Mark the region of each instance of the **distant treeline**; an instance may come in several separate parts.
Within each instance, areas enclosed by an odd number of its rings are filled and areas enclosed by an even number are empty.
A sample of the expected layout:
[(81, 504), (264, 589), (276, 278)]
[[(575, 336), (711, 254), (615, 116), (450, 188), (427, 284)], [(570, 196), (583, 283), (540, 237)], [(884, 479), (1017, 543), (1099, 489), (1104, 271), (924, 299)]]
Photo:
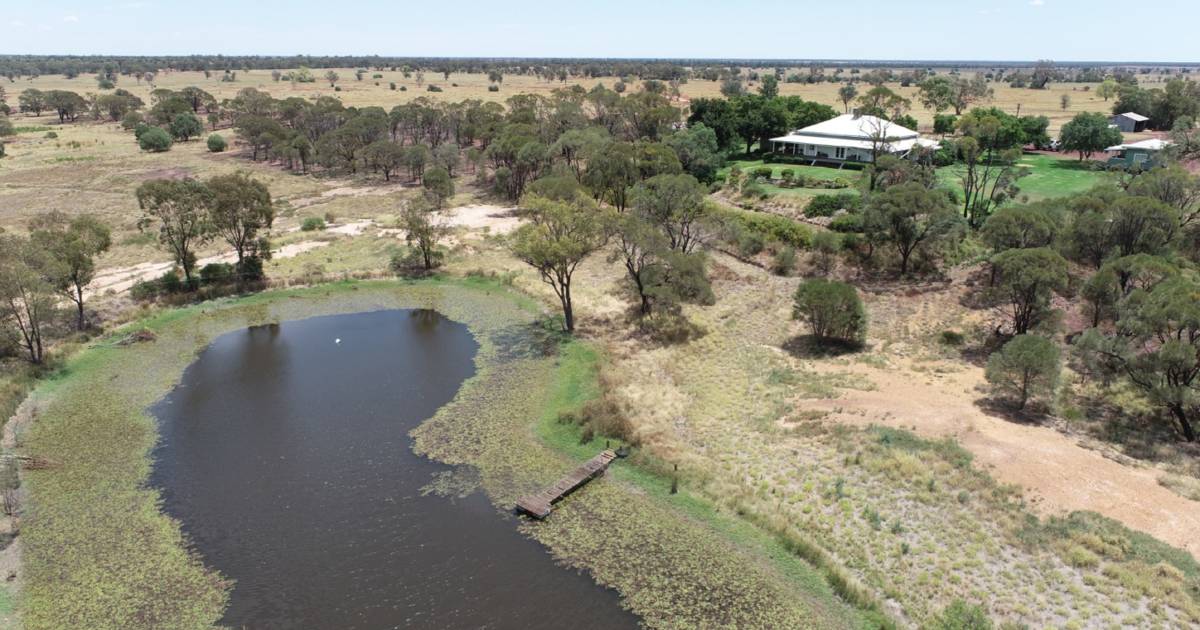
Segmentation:
[[(163, 71), (203, 71), (216, 72), (307, 67), (312, 68), (359, 68), (379, 70), (418, 70), (444, 72), (535, 74), (552, 78), (575, 77), (625, 76), (643, 79), (674, 80), (685, 79), (700, 69), (725, 68), (913, 68), (990, 69), (994, 71), (1033, 67), (1045, 61), (1012, 62), (954, 61), (747, 59), (661, 59), (477, 58), (361, 56), (255, 56), (194, 55), (184, 56), (50, 55), (0, 55), (0, 74), (10, 79), (55, 74), (74, 76), (81, 74), (139, 74)], [(1156, 70), (1182, 70), (1200, 65), (1195, 63), (1071, 62), (1059, 64), (1061, 68), (1084, 69), (1123, 69), (1146, 73)]]

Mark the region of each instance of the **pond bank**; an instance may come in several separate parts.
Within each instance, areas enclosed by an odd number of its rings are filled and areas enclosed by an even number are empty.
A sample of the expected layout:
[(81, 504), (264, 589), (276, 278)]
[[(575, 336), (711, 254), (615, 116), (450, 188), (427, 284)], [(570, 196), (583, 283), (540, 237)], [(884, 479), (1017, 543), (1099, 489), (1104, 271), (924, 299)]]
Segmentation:
[[(173, 387), (197, 353), (220, 334), (253, 325), (325, 315), (398, 308), (430, 308), (467, 325), (480, 344), (474, 376), (467, 380), (455, 398), (413, 433), (416, 450), (446, 464), (474, 466), (493, 505), (507, 507), (518, 496), (553, 480), (577, 459), (539, 434), (539, 424), (587, 398), (594, 384), (594, 355), (579, 357), (581, 344), (571, 343), (559, 354), (557, 336), (543, 331), (538, 307), (531, 301), (496, 283), (470, 280), (437, 280), (414, 283), (388, 281), (339, 284), (218, 301), (161, 313), (141, 323), (157, 334), (153, 341), (118, 347), (115, 334), (74, 358), (61, 375), (40, 387), (34, 396), (35, 420), (21, 438), (23, 450), (59, 462), (57, 467), (24, 473), (30, 504), (23, 527), (24, 591), (20, 604), (25, 628), (206, 627), (218, 619), (226, 604), (229, 584), (188, 550), (178, 524), (160, 513), (158, 493), (146, 486), (157, 430), (146, 409)], [(780, 554), (766, 541), (716, 517), (684, 494), (670, 500), (629, 478), (644, 474), (632, 469), (585, 488), (547, 523), (521, 525), (522, 531), (546, 545), (558, 561), (589, 572), (597, 582), (620, 591), (623, 603), (652, 627), (712, 625), (842, 627), (859, 624), (858, 613), (839, 601), (817, 573), (790, 554)]]

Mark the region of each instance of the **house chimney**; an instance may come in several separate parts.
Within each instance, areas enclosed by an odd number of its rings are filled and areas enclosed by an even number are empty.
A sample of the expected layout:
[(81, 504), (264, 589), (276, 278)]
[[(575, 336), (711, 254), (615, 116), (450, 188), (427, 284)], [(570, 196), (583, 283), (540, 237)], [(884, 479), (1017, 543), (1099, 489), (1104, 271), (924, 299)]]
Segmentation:
[(860, 116), (860, 111), (858, 108), (854, 108), (851, 110), (852, 116), (854, 119), (858, 119)]

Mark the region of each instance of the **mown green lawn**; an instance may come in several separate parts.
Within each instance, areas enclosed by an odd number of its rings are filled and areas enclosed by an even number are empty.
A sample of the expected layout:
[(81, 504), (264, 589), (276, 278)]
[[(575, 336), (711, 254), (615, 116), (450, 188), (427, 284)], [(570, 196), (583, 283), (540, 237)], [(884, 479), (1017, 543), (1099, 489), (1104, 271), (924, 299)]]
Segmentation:
[(773, 178), (780, 178), (782, 169), (791, 169), (797, 176), (828, 181), (842, 179), (849, 183), (849, 187), (841, 189), (811, 188), (784, 188), (768, 183), (760, 185), (771, 195), (794, 197), (811, 197), (823, 194), (835, 194), (844, 192), (857, 193), (855, 185), (861, 172), (855, 169), (838, 169), (828, 167), (776, 162), (767, 162), (759, 160), (734, 160), (729, 162), (727, 166), (718, 171), (718, 180), (722, 180), (735, 165), (745, 171), (751, 171), (765, 166), (771, 168)]
[[(1024, 155), (1018, 163), (1018, 167), (1025, 169), (1029, 173), (1018, 180), (1018, 189), (1032, 201), (1037, 201), (1050, 198), (1066, 196), (1086, 191), (1112, 177), (1105, 172), (1091, 170), (1085, 162), (1038, 154)], [(938, 169), (938, 177), (946, 185), (962, 194), (961, 178), (965, 167), (957, 164)]]
[[(1024, 155), (1017, 165), (1028, 173), (1018, 181), (1019, 190), (1032, 201), (1075, 194), (1086, 191), (1110, 178), (1109, 173), (1091, 170), (1086, 163), (1072, 159), (1040, 154)], [(838, 169), (829, 167), (801, 165), (757, 160), (735, 160), (718, 172), (718, 178), (723, 178), (734, 164), (746, 172), (765, 166), (773, 169), (772, 176), (778, 178), (782, 169), (789, 169), (808, 178), (827, 180), (845, 179), (853, 185), (857, 183), (861, 171), (850, 169)], [(803, 197), (844, 192), (857, 192), (856, 188), (839, 189), (801, 188), (784, 188), (769, 184), (762, 184), (763, 188), (771, 195)], [(961, 164), (938, 168), (938, 178), (945, 185), (962, 195), (961, 179), (964, 169)]]

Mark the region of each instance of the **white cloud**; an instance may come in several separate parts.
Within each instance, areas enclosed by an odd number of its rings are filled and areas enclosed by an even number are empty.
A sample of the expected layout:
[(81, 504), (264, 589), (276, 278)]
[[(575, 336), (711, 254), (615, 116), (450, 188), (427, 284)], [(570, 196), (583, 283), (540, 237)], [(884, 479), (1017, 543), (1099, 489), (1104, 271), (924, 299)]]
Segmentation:
[(78, 16), (72, 15), (67, 15), (63, 17), (63, 22), (72, 23), (77, 23), (80, 21)]
[(28, 25), (24, 22), (19, 20), (14, 20), (10, 22), (11, 26), (15, 28), (24, 28)]
[(1038, 7), (1044, 6), (1045, 2), (1045, 0), (1030, 0), (1029, 3), (1031, 6)]

